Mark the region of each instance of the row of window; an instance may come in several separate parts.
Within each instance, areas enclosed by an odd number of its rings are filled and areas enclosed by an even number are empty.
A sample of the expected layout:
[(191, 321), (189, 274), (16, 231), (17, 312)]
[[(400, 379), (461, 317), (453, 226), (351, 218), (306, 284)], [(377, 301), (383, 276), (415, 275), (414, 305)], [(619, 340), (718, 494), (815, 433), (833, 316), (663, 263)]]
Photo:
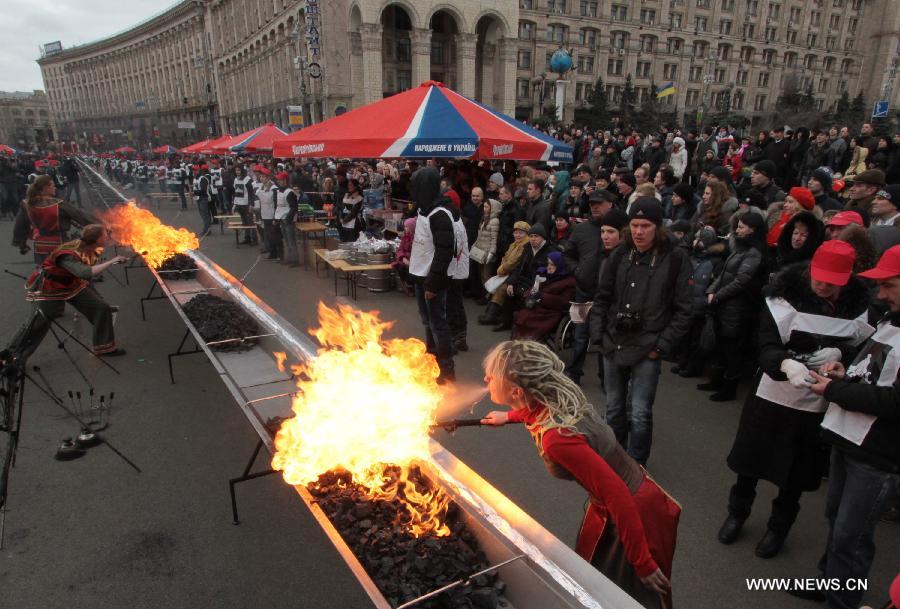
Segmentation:
[[(810, 54), (805, 56), (801, 64), (797, 53), (784, 53), (784, 68), (795, 68), (801, 65), (805, 70), (816, 70), (818, 66), (818, 56)], [(594, 69), (594, 56), (587, 54), (578, 54), (575, 65), (578, 72), (592, 74)], [(517, 59), (517, 65), (519, 69), (533, 69), (532, 50), (519, 49)], [(761, 54), (762, 64), (768, 66), (777, 67), (777, 53), (771, 49), (764, 49)], [(836, 58), (830, 56), (822, 58), (822, 69), (827, 72), (835, 72)], [(745, 63), (751, 63), (755, 50), (751, 47), (744, 47), (740, 54), (740, 62)], [(724, 51), (720, 48), (720, 53), (711, 57), (711, 62), (714, 66), (718, 60), (726, 61), (730, 59), (730, 47)], [(854, 61), (848, 58), (841, 61), (841, 72), (847, 74), (851, 72), (854, 66)], [(614, 57), (609, 57), (608, 66), (621, 66), (625, 64), (625, 59)], [(692, 66), (688, 67), (691, 75), (703, 73), (703, 66)], [(545, 68), (550, 69), (550, 59), (555, 51), (547, 51), (545, 55)], [(704, 57), (706, 53), (697, 53), (696, 50), (700, 44), (704, 50), (709, 46), (704, 43), (695, 43), (695, 57)], [(651, 62), (647, 61), (637, 61), (639, 75), (642, 71), (642, 66), (647, 66), (648, 73)], [(678, 64), (672, 63), (665, 66), (672, 66), (673, 71), (677, 69)], [(621, 72), (611, 71), (608, 67), (608, 73), (617, 74)], [(728, 68), (715, 68), (723, 72)]]
[[(549, 13), (569, 14), (570, 6), (574, 11), (575, 2), (567, 0), (546, 0), (543, 7)], [(592, 0), (579, 0), (578, 4), (580, 16), (585, 17), (598, 17), (599, 2)], [(612, 4), (611, 9), (611, 19), (616, 20), (626, 20), (628, 8), (627, 4)], [(861, 10), (864, 0), (851, 0), (847, 3), (843, 0), (831, 0), (831, 7), (840, 9), (845, 8), (845, 4), (854, 10)], [(755, 16), (759, 14), (759, 0), (746, 0), (747, 16)], [(525, 10), (538, 10), (542, 8), (537, 0), (520, 0), (520, 9)], [(773, 19), (779, 19), (781, 6), (775, 3), (769, 3), (766, 16)], [(736, 0), (719, 0), (719, 7), (724, 12), (734, 12), (736, 7)], [(695, 6), (702, 9), (713, 9), (713, 0), (694, 0)], [(799, 7), (791, 7), (791, 17), (799, 22), (803, 9)], [(683, 0), (670, 0), (670, 7), (686, 6), (687, 2)], [(812, 6), (823, 9), (826, 5), (825, 0), (812, 0)], [(643, 22), (645, 12), (655, 13), (655, 9), (641, 9), (641, 18)], [(811, 11), (813, 15), (819, 11)]]
[[(746, 97), (744, 92), (726, 90), (712, 93), (709, 100), (712, 107), (723, 107), (726, 103), (734, 110), (746, 110)], [(614, 105), (621, 102), (625, 86), (610, 84), (605, 86), (608, 101)], [(517, 98), (521, 100), (527, 99), (531, 100), (534, 93), (530, 81), (526, 79), (519, 79), (517, 83)], [(575, 101), (587, 101), (591, 98), (593, 91), (593, 85), (589, 83), (577, 83), (575, 90)], [(690, 89), (686, 91), (685, 106), (691, 108), (700, 106), (703, 100), (702, 91), (695, 89)], [(656, 94), (648, 87), (634, 87), (635, 102), (642, 103), (650, 99)], [(769, 95), (762, 93), (754, 96), (753, 111), (763, 111), (767, 110)], [(666, 105), (675, 105), (675, 96), (668, 96), (659, 101)], [(817, 99), (813, 103), (820, 112), (824, 106), (824, 99)], [(545, 88), (544, 99), (550, 99), (550, 90)]]
[[(549, 24), (545, 30), (545, 41), (562, 44), (573, 43), (595, 46), (601, 32), (592, 28), (581, 28), (576, 38), (569, 34), (569, 27), (561, 24)], [(817, 47), (823, 39), (817, 32), (807, 32), (805, 37), (800, 36), (797, 30), (787, 29), (784, 42), (788, 44), (804, 44), (808, 47)], [(537, 26), (533, 21), (519, 21), (519, 39), (524, 40), (533, 40), (537, 38)], [(625, 48), (630, 34), (626, 32), (610, 32), (610, 45), (614, 48)], [(830, 51), (838, 50), (839, 37), (832, 34), (824, 37), (824, 47)], [(763, 39), (767, 42), (776, 42), (778, 37), (778, 29), (773, 26), (766, 26)], [(744, 24), (744, 37), (753, 39), (755, 35), (755, 24)], [(650, 35), (640, 36), (642, 50), (653, 52), (652, 49), (645, 48), (645, 40), (653, 41), (657, 40), (656, 36)], [(721, 21), (720, 26), (720, 34), (730, 34), (731, 21)], [(848, 51), (853, 50), (855, 43), (854, 38), (844, 38), (843, 50)], [(707, 31), (704, 26), (697, 31)], [(848, 34), (855, 32), (855, 27), (853, 31), (848, 30)], [(655, 46), (655, 42), (650, 42), (650, 46)], [(668, 40), (680, 40), (675, 37)]]

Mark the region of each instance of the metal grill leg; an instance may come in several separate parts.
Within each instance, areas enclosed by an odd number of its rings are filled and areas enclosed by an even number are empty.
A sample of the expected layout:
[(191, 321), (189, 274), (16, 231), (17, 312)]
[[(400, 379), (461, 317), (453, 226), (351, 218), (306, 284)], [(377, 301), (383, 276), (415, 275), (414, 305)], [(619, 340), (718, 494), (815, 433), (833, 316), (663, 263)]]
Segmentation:
[(248, 462), (241, 476), (229, 480), (229, 486), (234, 525), (240, 525), (238, 513), (235, 488), (236, 484), (270, 475), (276, 473), (277, 470), (269, 469), (251, 474), (249, 473), (256, 460), (259, 453), (263, 446), (263, 440), (259, 439)]

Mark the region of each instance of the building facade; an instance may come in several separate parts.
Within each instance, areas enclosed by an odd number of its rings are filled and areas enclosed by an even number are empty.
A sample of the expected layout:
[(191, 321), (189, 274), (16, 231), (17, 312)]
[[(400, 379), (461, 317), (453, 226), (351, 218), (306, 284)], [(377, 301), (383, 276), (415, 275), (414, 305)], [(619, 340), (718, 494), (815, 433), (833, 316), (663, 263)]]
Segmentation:
[[(653, 87), (672, 81), (678, 93), (660, 99), (681, 117), (704, 106), (708, 111), (724, 108), (761, 120), (772, 114), (783, 90), (805, 91), (811, 86), (816, 110), (833, 110), (845, 90), (852, 99), (861, 91), (869, 105), (884, 94), (885, 81), (900, 54), (900, 1), (883, 0), (520, 0), (517, 65), (516, 114), (520, 119), (535, 115), (542, 100), (550, 100), (549, 58), (561, 46), (572, 51), (575, 67), (567, 77), (567, 119), (573, 118), (574, 108), (585, 107), (598, 78), (602, 78), (612, 107), (620, 101), (627, 76), (631, 75), (639, 102), (654, 94)], [(894, 90), (892, 107), (897, 108), (900, 92)]]
[(29, 150), (46, 142), (53, 139), (50, 117), (50, 109), (47, 97), (44, 91), (34, 91), (30, 92), (0, 92), (0, 144), (4, 144), (17, 149)]
[(237, 133), (267, 122), (289, 127), (289, 106), (300, 107), (305, 123), (322, 120), (430, 80), (439, 80), (464, 94), (521, 119), (534, 117), (552, 96), (555, 76), (549, 73), (549, 58), (560, 46), (572, 52), (575, 67), (566, 77), (566, 120), (572, 120), (576, 108), (585, 107), (598, 78), (602, 78), (613, 107), (618, 101), (629, 73), (641, 100), (653, 94), (653, 87), (673, 81), (678, 93), (662, 100), (682, 117), (704, 105), (710, 112), (727, 105), (735, 112), (765, 119), (783, 91), (812, 89), (817, 109), (831, 110), (846, 90), (852, 99), (861, 90), (868, 104), (886, 94), (897, 108), (900, 88), (892, 86), (900, 51), (900, 3), (895, 0), (458, 0), (452, 4), (434, 0), (186, 0), (127, 31), (39, 59), (58, 138), (96, 144), (182, 144), (224, 132)]

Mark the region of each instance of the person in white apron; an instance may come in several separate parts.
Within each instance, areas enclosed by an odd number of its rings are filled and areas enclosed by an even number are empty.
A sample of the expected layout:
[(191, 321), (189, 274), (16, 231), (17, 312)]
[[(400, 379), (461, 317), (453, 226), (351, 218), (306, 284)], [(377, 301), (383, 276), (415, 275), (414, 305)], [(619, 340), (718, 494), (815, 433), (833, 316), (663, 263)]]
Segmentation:
[(820, 441), (819, 429), (827, 404), (810, 390), (811, 378), (808, 370), (833, 361), (849, 362), (856, 349), (871, 333), (871, 326), (857, 319), (868, 309), (869, 295), (864, 283), (851, 275), (857, 254), (850, 244), (834, 240), (821, 245), (816, 251), (811, 262), (788, 266), (776, 275), (764, 293), (766, 301), (761, 314), (758, 335), (759, 371), (753, 388), (746, 398), (735, 440), (727, 461), (738, 480), (731, 488), (728, 504), (728, 516), (719, 531), (719, 542), (729, 544), (736, 540), (744, 522), (749, 517), (759, 479), (767, 480), (779, 488), (765, 534), (756, 547), (756, 556), (769, 559), (779, 553), (800, 508), (801, 493), (816, 490), (820, 485), (826, 454)]
[(413, 198), (418, 207), (418, 218), (411, 250), (409, 272), (416, 284), (416, 294), (420, 316), (426, 331), (426, 350), (435, 356), (440, 370), (437, 382), (442, 383), (455, 380), (452, 335), (447, 315), (449, 284), (454, 279), (462, 279), (468, 276), (468, 250), (466, 233), (458, 212), (440, 192), (440, 175), (434, 167), (424, 167), (412, 175), (412, 188)]
[[(233, 185), (234, 193), (233, 198), (234, 210), (241, 216), (241, 224), (248, 226), (254, 226), (254, 221), (253, 216), (251, 211), (250, 204), (254, 197), (253, 181), (243, 164), (238, 164), (236, 169), (237, 173)], [(245, 231), (244, 244), (253, 245), (257, 245), (257, 236), (256, 229), (249, 229)]]
[[(877, 322), (877, 331), (862, 346), (848, 368), (835, 361), (810, 374), (817, 381), (809, 389), (829, 402), (822, 424), (825, 441), (832, 445), (831, 465), (825, 513), (829, 526), (825, 551), (818, 565), (819, 577), (832, 578), (841, 582), (866, 580), (874, 558), (874, 529), (879, 520), (900, 494), (900, 352), (900, 244), (887, 250), (874, 268), (859, 275), (877, 282), (879, 299), (888, 305), (890, 311)], [(856, 609), (862, 602), (863, 590), (847, 588), (807, 597), (824, 602), (827, 609)], [(896, 559), (896, 553), (888, 550), (891, 561)]]

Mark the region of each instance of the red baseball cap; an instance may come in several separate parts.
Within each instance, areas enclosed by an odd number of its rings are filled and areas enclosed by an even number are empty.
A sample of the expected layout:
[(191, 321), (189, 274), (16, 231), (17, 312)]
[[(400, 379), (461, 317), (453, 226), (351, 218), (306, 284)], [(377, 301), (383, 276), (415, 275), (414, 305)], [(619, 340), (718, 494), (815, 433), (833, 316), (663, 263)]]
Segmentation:
[(256, 172), (261, 174), (267, 176), (271, 175), (271, 171), (264, 167), (257, 167)]
[(896, 276), (900, 276), (900, 245), (896, 245), (885, 251), (874, 268), (859, 274), (859, 276), (875, 280), (881, 280), (891, 278)]
[(285, 172), (280, 172), (275, 175), (276, 180), (288, 180), (289, 178), (289, 174)]
[(847, 284), (852, 273), (856, 258), (856, 250), (846, 242), (837, 240), (830, 240), (823, 243), (815, 252), (810, 265), (810, 272), (812, 279), (833, 285), (842, 286)]
[(846, 226), (853, 223), (863, 226), (864, 222), (862, 217), (857, 211), (842, 211), (834, 215), (831, 220), (825, 226), (837, 226), (839, 227)]

